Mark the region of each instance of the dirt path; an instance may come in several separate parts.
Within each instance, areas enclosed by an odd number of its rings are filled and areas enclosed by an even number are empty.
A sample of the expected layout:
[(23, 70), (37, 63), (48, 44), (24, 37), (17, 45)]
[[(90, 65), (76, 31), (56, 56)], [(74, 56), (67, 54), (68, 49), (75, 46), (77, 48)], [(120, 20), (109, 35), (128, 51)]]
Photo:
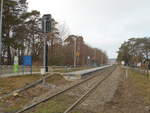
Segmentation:
[(103, 113), (150, 113), (150, 80), (148, 80), (146, 76), (143, 75), (136, 72), (134, 72), (130, 70), (129, 73), (128, 78), (121, 83), (116, 93), (115, 94), (113, 99), (109, 102), (105, 104), (104, 108)]

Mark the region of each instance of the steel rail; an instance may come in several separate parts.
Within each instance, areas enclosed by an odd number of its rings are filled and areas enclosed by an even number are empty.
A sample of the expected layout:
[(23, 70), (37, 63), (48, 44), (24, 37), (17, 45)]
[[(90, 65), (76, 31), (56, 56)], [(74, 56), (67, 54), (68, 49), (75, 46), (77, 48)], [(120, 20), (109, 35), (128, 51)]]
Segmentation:
[[(31, 109), (32, 108), (38, 105), (51, 99), (69, 90), (74, 88), (75, 87), (76, 87), (94, 78), (98, 76), (95, 76), (97, 75), (90, 77), (74, 85), (70, 86), (70, 87), (58, 92), (57, 93), (47, 97), (48, 98), (45, 98), (38, 102), (32, 104), (14, 113), (21, 113)], [(105, 68), (101, 73), (101, 74), (105, 72), (106, 70)]]
[(62, 113), (68, 113), (76, 106), (86, 97), (94, 90), (101, 84), (109, 77), (110, 77), (112, 73), (113, 73), (115, 69), (112, 71), (105, 77), (101, 80), (95, 85), (91, 88), (83, 95), (75, 102)]
[[(20, 88), (18, 88), (10, 92), (9, 92), (6, 94), (0, 96), (0, 99), (6, 98), (13, 95), (15, 93), (19, 93), (29, 89), (36, 86), (37, 85), (41, 84), (43, 80), (43, 78), (41, 79), (39, 79), (34, 82), (31, 83)], [(47, 76), (44, 78), (46, 79), (48, 78), (53, 75), (51, 74)], [(54, 72), (53, 74), (55, 74)]]

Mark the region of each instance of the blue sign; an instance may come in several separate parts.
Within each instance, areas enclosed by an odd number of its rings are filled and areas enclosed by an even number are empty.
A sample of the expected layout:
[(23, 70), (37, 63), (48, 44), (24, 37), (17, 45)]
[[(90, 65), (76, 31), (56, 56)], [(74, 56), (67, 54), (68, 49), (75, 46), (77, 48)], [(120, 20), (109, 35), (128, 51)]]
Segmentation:
[(23, 56), (23, 65), (26, 66), (32, 66), (32, 56)]

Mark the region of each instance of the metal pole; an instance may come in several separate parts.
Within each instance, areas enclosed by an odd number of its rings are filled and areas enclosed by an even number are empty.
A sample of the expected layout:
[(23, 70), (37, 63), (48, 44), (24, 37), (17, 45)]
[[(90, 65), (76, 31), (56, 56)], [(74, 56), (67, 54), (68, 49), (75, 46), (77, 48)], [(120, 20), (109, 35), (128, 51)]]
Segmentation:
[[(43, 44), (44, 48), (43, 46), (44, 51), (43, 58), (43, 66), (46, 72), (45, 64), (46, 66), (46, 37), (44, 37), (44, 46)], [(44, 20), (44, 35), (46, 32), (46, 20)]]
[[(2, 61), (1, 63), (2, 51), (2, 23), (3, 11), (3, 0), (1, 0), (1, 5), (0, 18), (0, 65), (1, 65)], [(0, 67), (1, 67), (1, 66), (0, 66)]]
[[(46, 51), (46, 37), (44, 37), (44, 38), (43, 42), (44, 40), (43, 48), (43, 53), (44, 51), (43, 56), (43, 65), (44, 73), (42, 77), (43, 77), (43, 85), (45, 85), (45, 81), (46, 69), (45, 64), (46, 66), (46, 53), (45, 55)], [(44, 20), (44, 31), (43, 29), (45, 35), (46, 31), (46, 20)]]
[[(43, 61), (43, 65), (45, 69), (46, 66), (46, 39), (44, 39), (44, 52)], [(45, 37), (46, 37), (46, 36), (45, 35)]]
[(95, 56), (94, 54), (95, 58), (95, 67), (97, 65), (96, 61), (96, 57), (97, 51), (95, 48)]
[(74, 47), (74, 69), (76, 66), (76, 45), (77, 47), (76, 42), (76, 38), (74, 38), (74, 44), (75, 42)]

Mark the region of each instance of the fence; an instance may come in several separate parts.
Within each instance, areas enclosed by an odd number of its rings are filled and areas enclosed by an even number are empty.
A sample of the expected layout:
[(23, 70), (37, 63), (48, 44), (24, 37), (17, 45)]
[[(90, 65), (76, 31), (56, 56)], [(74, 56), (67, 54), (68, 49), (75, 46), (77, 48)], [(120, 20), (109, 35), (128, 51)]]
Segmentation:
[[(5, 77), (16, 76), (20, 75), (35, 74), (40, 74), (41, 68), (44, 66), (32, 66), (32, 70), (31, 72), (31, 67), (24, 67), (20, 65), (18, 68), (17, 72), (14, 71), (14, 66), (12, 65), (1, 65), (0, 68), (0, 77)], [(85, 66), (73, 68), (74, 67), (62, 66), (49, 66), (48, 69), (49, 72), (57, 72), (64, 73), (74, 71), (82, 70), (92, 68), (94, 67), (89, 67)]]
[(19, 65), (18, 70), (16, 73), (14, 70), (14, 66), (12, 65), (1, 65), (0, 70), (0, 76), (4, 74), (6, 75), (7, 74), (22, 74), (36, 72), (40, 72), (41, 67), (39, 66), (32, 66), (32, 68), (30, 67), (26, 67), (20, 66)]

